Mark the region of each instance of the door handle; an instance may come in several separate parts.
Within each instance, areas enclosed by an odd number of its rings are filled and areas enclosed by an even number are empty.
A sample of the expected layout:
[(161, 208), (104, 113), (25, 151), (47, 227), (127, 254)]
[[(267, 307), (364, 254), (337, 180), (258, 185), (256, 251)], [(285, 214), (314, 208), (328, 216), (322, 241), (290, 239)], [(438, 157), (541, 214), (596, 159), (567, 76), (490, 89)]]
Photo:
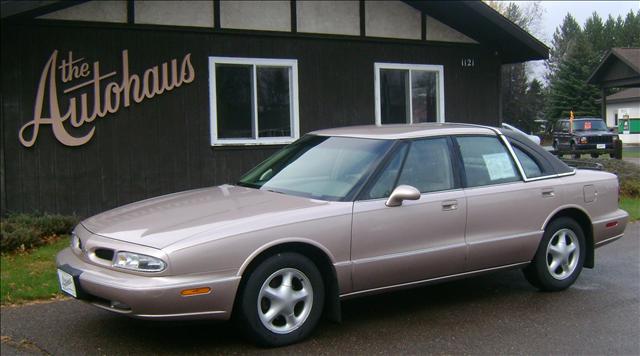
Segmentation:
[(542, 196), (545, 198), (551, 198), (555, 197), (555, 192), (552, 190), (543, 190), (542, 192)]
[(449, 200), (451, 201), (446, 201), (442, 202), (442, 210), (445, 211), (450, 211), (457, 210), (458, 204), (457, 200)]

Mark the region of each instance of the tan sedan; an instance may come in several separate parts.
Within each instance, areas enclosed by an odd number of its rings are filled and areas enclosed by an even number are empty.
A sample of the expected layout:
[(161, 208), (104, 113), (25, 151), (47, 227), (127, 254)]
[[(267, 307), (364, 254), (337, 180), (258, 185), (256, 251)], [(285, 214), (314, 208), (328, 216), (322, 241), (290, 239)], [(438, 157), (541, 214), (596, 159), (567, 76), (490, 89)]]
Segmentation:
[(618, 207), (618, 177), (605, 172), (572, 169), (528, 139), (512, 130), (460, 124), (419, 124), (351, 127), (313, 132), (275, 154), (242, 177), (238, 183), (171, 194), (127, 205), (86, 219), (74, 229), (71, 246), (57, 255), (58, 275), (63, 292), (109, 311), (140, 318), (159, 319), (240, 319), (249, 335), (260, 344), (275, 346), (298, 341), (309, 335), (322, 315), (339, 321), (341, 299), (438, 282), (504, 269), (522, 268), (527, 279), (541, 290), (559, 291), (572, 285), (584, 267), (594, 267), (594, 248), (622, 237), (629, 215)]

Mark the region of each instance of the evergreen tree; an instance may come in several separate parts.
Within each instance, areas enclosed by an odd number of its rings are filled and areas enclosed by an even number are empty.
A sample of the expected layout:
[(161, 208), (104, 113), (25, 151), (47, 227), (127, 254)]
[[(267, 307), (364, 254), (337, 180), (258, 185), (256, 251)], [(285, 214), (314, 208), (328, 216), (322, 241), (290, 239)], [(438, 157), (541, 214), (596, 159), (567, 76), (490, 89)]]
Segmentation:
[(561, 26), (557, 28), (553, 36), (552, 43), (549, 53), (549, 59), (546, 63), (547, 69), (547, 81), (552, 83), (560, 65), (565, 59), (570, 50), (575, 44), (582, 33), (580, 26), (572, 15), (568, 13), (565, 17)]
[(548, 117), (556, 119), (569, 116), (569, 112), (573, 111), (576, 116), (600, 116), (600, 107), (596, 102), (600, 97), (600, 91), (596, 86), (587, 84), (587, 80), (597, 64), (599, 59), (585, 36), (581, 34), (577, 39), (567, 54), (566, 58), (561, 62), (552, 82), (550, 84), (547, 113)]

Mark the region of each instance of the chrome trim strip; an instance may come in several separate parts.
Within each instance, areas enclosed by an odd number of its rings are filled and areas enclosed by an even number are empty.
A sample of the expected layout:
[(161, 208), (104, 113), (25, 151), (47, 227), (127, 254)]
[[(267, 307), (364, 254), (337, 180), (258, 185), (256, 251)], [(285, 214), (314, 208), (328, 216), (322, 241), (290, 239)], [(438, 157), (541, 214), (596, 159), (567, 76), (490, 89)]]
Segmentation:
[(595, 248), (600, 247), (616, 240), (619, 239), (624, 236), (624, 233), (612, 237), (604, 240), (603, 240), (595, 244)]
[(513, 149), (510, 143), (506, 137), (501, 133), (500, 132), (499, 136), (507, 148), (512, 158), (515, 162), (522, 179), (526, 182), (528, 178), (527, 177), (522, 166)]
[(518, 263), (502, 266), (478, 270), (461, 273), (417, 281), (404, 283), (388, 286), (375, 288), (354, 292), (343, 294), (338, 297), (342, 298), (349, 297), (372, 292), (383, 291), (388, 289), (392, 289), (413, 286), (436, 281), (459, 277), (493, 271), (505, 269), (509, 269), (530, 264), (530, 261)]
[(362, 264), (402, 257), (406, 257), (423, 254), (427, 253), (440, 251), (455, 248), (464, 247), (468, 244), (464, 243), (457, 244), (439, 247), (408, 251), (384, 255), (380, 256), (370, 257), (354, 260), (353, 259), (352, 264)]
[(503, 134), (498, 129), (493, 127), (475, 124), (463, 124), (465, 125), (478, 127), (488, 129), (492, 131), (502, 139), (507, 145), (508, 149), (516, 163), (520, 172), (521, 176), (525, 182), (535, 181), (540, 180), (561, 177), (575, 175), (577, 171), (576, 167), (570, 172), (555, 174), (544, 176), (529, 178), (526, 175), (523, 170), (519, 160), (512, 149), (511, 145)]
[(160, 314), (156, 315), (142, 314), (136, 314), (132, 316), (134, 316), (144, 318), (160, 318), (183, 317), (191, 316), (210, 315), (214, 315), (225, 314), (228, 312), (222, 311), (209, 311), (207, 312), (196, 312), (190, 313), (168, 314)]
[(506, 240), (510, 240), (524, 238), (529, 238), (541, 236), (544, 234), (544, 230), (535, 230), (537, 231), (509, 235), (487, 239), (479, 241), (466, 241), (469, 246), (475, 245), (479, 245), (487, 243), (491, 243)]

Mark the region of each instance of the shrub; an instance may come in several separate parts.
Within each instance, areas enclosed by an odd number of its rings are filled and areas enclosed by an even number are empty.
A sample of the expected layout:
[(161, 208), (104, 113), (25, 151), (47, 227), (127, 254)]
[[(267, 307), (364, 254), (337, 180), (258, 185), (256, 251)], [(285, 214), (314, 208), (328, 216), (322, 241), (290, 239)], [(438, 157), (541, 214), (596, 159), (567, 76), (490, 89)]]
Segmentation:
[(603, 167), (603, 170), (616, 174), (618, 177), (620, 185), (620, 193), (621, 197), (636, 198), (640, 198), (640, 166), (623, 160), (613, 159), (594, 159), (581, 159), (580, 162), (600, 163)]
[(73, 227), (78, 223), (78, 218), (73, 216), (56, 215), (46, 214), (13, 214), (3, 218), (0, 224), (0, 249), (1, 253), (31, 249), (48, 243), (56, 240), (58, 236), (68, 234), (72, 231)]

